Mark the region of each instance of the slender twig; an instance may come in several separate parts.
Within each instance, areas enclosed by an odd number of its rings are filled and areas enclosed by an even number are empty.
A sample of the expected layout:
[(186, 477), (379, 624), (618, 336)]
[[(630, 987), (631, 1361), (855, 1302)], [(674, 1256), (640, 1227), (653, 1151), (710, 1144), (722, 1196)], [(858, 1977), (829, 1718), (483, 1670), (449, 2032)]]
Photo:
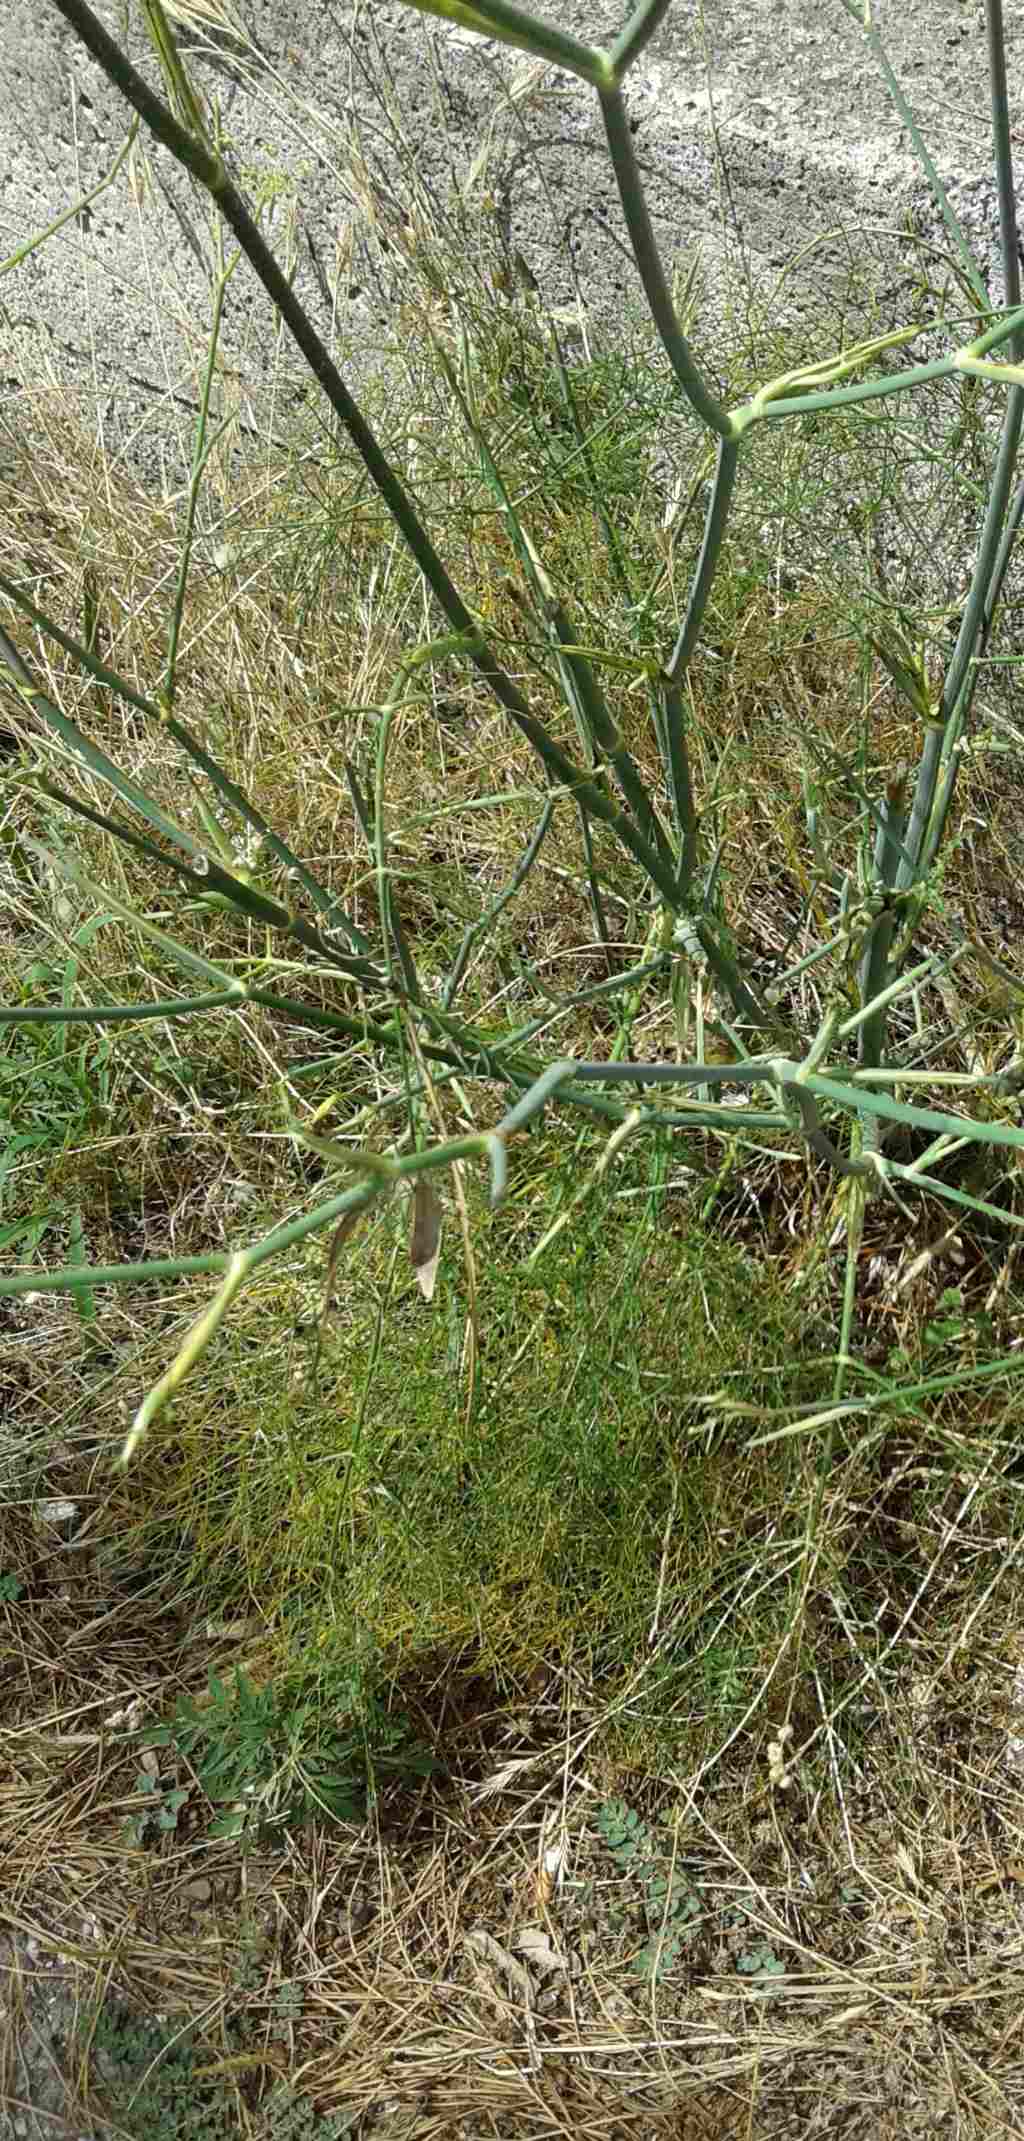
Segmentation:
[(221, 327), (228, 284), (241, 256), (236, 253), (226, 266), (222, 265), (216, 281), (207, 360), (203, 378), (186, 506), (185, 524), (180, 549), (178, 570), (169, 626), (165, 674), (161, 698), (168, 711), (172, 708), (177, 688), (177, 654), (193, 547), (195, 523), (202, 480), (211, 453), (226, 426), (222, 424), (212, 437), (208, 436), (211, 396), (217, 369)]
[[(889, 956), (896, 924), (894, 907), (887, 902), (868, 929), (860, 966), (860, 998), (862, 1006), (872, 1006), (870, 1013), (861, 1023), (858, 1036), (860, 1069), (876, 1068), (881, 1063), (885, 1039), (887, 1006), (877, 1001), (889, 982)], [(904, 789), (903, 777), (899, 774), (889, 784), (877, 834), (874, 857), (874, 886), (887, 895), (896, 885), (905, 826)]]
[(471, 952), (489, 934), (498, 918), (527, 880), (541, 851), (554, 817), (555, 806), (550, 797), (546, 802), (537, 824), (509, 882), (478, 918), (467, 926), (457, 951), (443, 994), (442, 1002), (445, 1010), (450, 1010), (466, 969)]
[[(34, 623), (117, 696), (163, 727), (185, 754), (208, 777), (216, 792), (300, 883), (321, 915), (331, 914), (332, 922), (356, 953), (370, 953), (369, 942), (340, 910), (335, 896), (316, 878), (185, 724), (136, 690), (117, 673), (111, 671), (27, 597), (24, 591), (0, 572), (0, 588)], [(194, 837), (168, 819), (138, 785), (128, 779), (42, 692), (36, 690), (20, 655), (5, 633), (0, 629), (0, 656), (10, 669), (25, 698), (77, 756), (177, 846), (192, 855), (203, 850)]]

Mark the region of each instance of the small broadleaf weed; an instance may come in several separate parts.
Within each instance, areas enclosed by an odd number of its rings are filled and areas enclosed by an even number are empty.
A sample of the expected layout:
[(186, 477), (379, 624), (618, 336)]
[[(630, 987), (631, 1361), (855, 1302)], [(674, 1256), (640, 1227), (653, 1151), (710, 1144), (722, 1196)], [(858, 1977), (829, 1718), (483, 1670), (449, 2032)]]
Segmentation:
[(670, 1972), (695, 1935), (702, 1911), (701, 1896), (677, 1863), (671, 1838), (663, 1831), (651, 1828), (622, 1799), (612, 1798), (598, 1809), (597, 1828), (621, 1873), (636, 1882), (649, 1934), (632, 1963), (633, 1972), (648, 1982), (660, 1980)]

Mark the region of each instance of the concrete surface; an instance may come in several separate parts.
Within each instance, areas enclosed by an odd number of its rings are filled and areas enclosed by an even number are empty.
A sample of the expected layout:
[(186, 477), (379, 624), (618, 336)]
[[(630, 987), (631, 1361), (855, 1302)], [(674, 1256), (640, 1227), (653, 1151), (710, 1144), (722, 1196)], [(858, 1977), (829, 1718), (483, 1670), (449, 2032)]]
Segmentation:
[[(463, 181), (489, 126), (495, 153), (487, 177), (507, 213), (506, 241), (524, 257), (548, 303), (571, 297), (570, 250), (595, 316), (617, 324), (637, 296), (592, 91), (549, 69), (521, 116), (535, 147), (528, 155), (498, 91), (522, 72), (522, 56), (429, 21), (393, 0), (175, 0), (173, 13), (197, 80), (219, 99), (236, 167), (288, 177), (271, 226), (307, 303), (356, 367), (370, 362), (384, 326), (386, 296), (361, 259), (366, 204), (354, 201), (348, 145), (356, 122), (383, 223), (409, 192), (407, 156), (438, 202)], [(875, 251), (881, 284), (896, 275), (895, 231), (920, 185), (916, 163), (859, 32), (837, 0), (678, 0), (630, 78), (628, 99), (656, 226), (668, 259), (685, 260), (699, 246), (714, 293), (744, 259), (761, 293), (812, 234), (843, 227), (849, 236), (815, 252), (789, 284), (784, 305), (794, 323), (820, 306), (823, 286), (841, 292), (854, 254)], [(203, 351), (209, 248), (203, 202), (162, 153), (147, 155), (85, 214), (0, 281), (0, 391), (8, 424), (38, 396), (73, 387), (136, 466), (152, 476), (181, 469)], [(127, 112), (48, 0), (4, 0), (0, 12), (0, 251), (9, 254), (103, 176), (123, 139)], [(944, 175), (970, 182), (987, 172), (984, 16), (975, 0), (873, 0), (875, 16)], [(244, 268), (230, 286), (222, 393), (232, 393), (246, 436), (286, 429), (302, 375), (298, 358), (279, 347), (264, 297)], [(624, 11), (609, 0), (563, 0), (550, 14), (593, 41), (606, 40)], [(1024, 0), (1007, 0), (1011, 79), (1024, 125)], [(129, 50), (155, 82), (136, 0), (129, 0)], [(237, 4), (252, 43), (207, 25)], [(496, 226), (473, 204), (483, 249), (500, 250)], [(97, 0), (101, 16), (116, 33), (124, 10), (120, 0)], [(978, 223), (991, 220), (988, 195), (966, 192)], [(338, 232), (351, 238), (352, 255), (338, 270)]]

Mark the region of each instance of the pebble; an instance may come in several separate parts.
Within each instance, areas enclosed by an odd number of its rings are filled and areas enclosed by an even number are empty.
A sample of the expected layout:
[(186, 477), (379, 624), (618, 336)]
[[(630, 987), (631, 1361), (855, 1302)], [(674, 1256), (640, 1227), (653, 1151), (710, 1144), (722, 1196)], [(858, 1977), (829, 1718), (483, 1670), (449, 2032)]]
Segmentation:
[(77, 1522), (79, 1515), (79, 1505), (70, 1499), (56, 1498), (39, 1502), (36, 1506), (36, 1512), (41, 1522), (56, 1528), (70, 1527)]
[(212, 1882), (204, 1877), (198, 1877), (186, 1883), (181, 1893), (184, 1900), (194, 1903), (203, 1904), (209, 1903), (213, 1898), (214, 1891)]

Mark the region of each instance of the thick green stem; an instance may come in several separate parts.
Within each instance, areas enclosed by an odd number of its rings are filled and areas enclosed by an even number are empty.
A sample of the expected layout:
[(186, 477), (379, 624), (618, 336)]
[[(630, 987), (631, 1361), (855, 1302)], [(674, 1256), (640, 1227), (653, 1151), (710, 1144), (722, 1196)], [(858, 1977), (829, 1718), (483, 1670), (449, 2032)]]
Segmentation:
[(562, 604), (556, 600), (545, 603), (549, 632), (560, 667), (565, 673), (564, 689), (568, 698), (575, 699), (596, 756), (608, 759), (622, 794), (634, 816), (642, 834), (670, 870), (675, 866), (671, 846), (642, 776), (629, 750), (624, 746), (590, 664), (575, 646), (571, 622)]
[(558, 1094), (564, 1095), (570, 1083), (631, 1083), (641, 1086), (675, 1085), (684, 1086), (734, 1084), (745, 1087), (766, 1084), (781, 1092), (788, 1087), (810, 1093), (850, 1113), (904, 1124), (963, 1139), (966, 1133), (972, 1143), (1024, 1152), (1024, 1130), (1000, 1123), (969, 1122), (946, 1113), (890, 1100), (808, 1070), (792, 1059), (764, 1057), (741, 1064), (685, 1066), (624, 1061), (575, 1061), (569, 1058), (550, 1064), (497, 1127), (504, 1138), (526, 1125)]
[[(936, 802), (935, 792), (938, 776), (935, 738), (928, 734), (913, 809), (922, 818), (908, 841), (919, 878), (925, 877), (933, 864), (945, 833), (960, 765), (959, 743), (970, 710), (978, 673), (973, 661), (979, 645), (986, 643), (1020, 519), (1015, 507), (1008, 511), (1017, 463), (1024, 412), (1024, 389), (1015, 384), (1009, 388), (996, 463), (968, 596), (942, 694), (945, 776)], [(1000, 214), (1000, 247), (1009, 320), (998, 323), (1004, 336), (1009, 331), (1013, 362), (1024, 361), (1024, 317), (1020, 311), (1021, 289), (1019, 246), (1006, 73), (1002, 0), (985, 0), (994, 158)], [(913, 941), (915, 915), (903, 939), (904, 955)], [(980, 338), (975, 347), (991, 343), (990, 335)]]
[(660, 709), (659, 735), (679, 841), (678, 883), (681, 900), (687, 902), (700, 856), (699, 820), (694, 801), (687, 737), (687, 719), (680, 688), (666, 680), (662, 687), (662, 705)]
[(470, 30), (481, 37), (495, 39), (562, 68), (584, 81), (599, 87), (607, 83), (610, 73), (609, 57), (600, 48), (588, 45), (547, 22), (540, 20), (506, 0), (404, 0), (416, 11)]
[(618, 88), (600, 94), (601, 111), (632, 249), (653, 319), (676, 376), (696, 413), (723, 440), (733, 436), (730, 414), (710, 391), (681, 331), (652, 228), (636, 159), (624, 103)]
[(913, 801), (895, 881), (897, 889), (905, 890), (915, 882), (933, 806), (941, 761), (945, 729), (934, 722), (927, 728), (917, 775)]
[(662, 23), (673, 0), (641, 0), (633, 14), (609, 49), (608, 57), (617, 82), (621, 82), (633, 64)]
[[(1000, 245), (1004, 282), (1004, 305), (1013, 310), (1020, 305), (1021, 287), (1018, 222), (1012, 160), (1012, 144), (1006, 64), (1005, 37), (1002, 0), (986, 0), (986, 26), (989, 78), (1000, 229)], [(1020, 361), (1024, 350), (1024, 342), (1019, 334), (1013, 344), (1014, 361)]]
[[(834, 408), (855, 406), (866, 401), (907, 391), (965, 370), (964, 358), (972, 359), (1012, 338), (1024, 322), (1024, 313), (1018, 312), (1005, 319), (964, 349), (894, 374), (887, 374), (852, 385), (817, 388), (810, 384), (804, 393), (795, 387), (765, 398), (763, 390), (730, 415), (732, 434), (739, 437), (755, 423), (806, 414), (820, 414)], [(998, 366), (994, 376), (1001, 377)]]
[[(444, 349), (436, 343), (437, 354), (465, 424), (476, 445), (489, 482), (506, 518), (509, 534), (536, 603), (543, 616), (557, 664), (564, 697), (574, 716), (581, 742), (595, 772), (602, 756), (611, 764), (622, 793), (645, 840), (657, 851), (666, 869), (674, 868), (670, 845), (639, 770), (622, 741), (592, 667), (577, 638), (563, 601), (559, 599), (534, 543), (522, 523), (494, 456)], [(565, 392), (569, 391), (563, 365)]]
[(719, 438), (716, 470), (706, 516), (701, 549), (683, 624), (666, 672), (672, 684), (678, 684), (683, 676), (699, 634), (725, 534), (729, 508), (738, 467), (739, 445), (735, 439)]
[[(943, 693), (943, 712), (947, 720), (968, 710), (976, 675), (970, 667), (982, 631), (991, 620), (990, 600), (997, 576), (1002, 579), (1007, 559), (1002, 555), (1004, 529), (1016, 466), (1024, 408), (1024, 389), (1012, 385), (1008, 394), (995, 470), (969, 593)], [(1005, 301), (1014, 319), (1011, 336), (1011, 353), (1015, 364), (1024, 360), (1024, 330), (1020, 314), (1021, 289), (1018, 234), (1006, 74), (1002, 0), (985, 0), (993, 142), (1000, 215), (1000, 247), (1005, 287)], [(950, 755), (938, 831), (941, 840), (955, 782), (956, 758)]]
[(227, 987), (192, 998), (169, 999), (149, 1004), (131, 1004), (84, 1006), (32, 1006), (18, 1007), (0, 1006), (0, 1025), (69, 1024), (105, 1025), (119, 1023), (138, 1023), (152, 1018), (171, 1019), (231, 1005), (238, 1008), (245, 995), (244, 989)]
[(1024, 403), (1024, 390), (1013, 386), (1008, 395), (998, 455), (975, 566), (956, 645), (943, 690), (942, 707), (948, 721), (959, 711), (966, 711), (975, 686), (971, 666), (999, 556), (1004, 522), (1017, 460)]

